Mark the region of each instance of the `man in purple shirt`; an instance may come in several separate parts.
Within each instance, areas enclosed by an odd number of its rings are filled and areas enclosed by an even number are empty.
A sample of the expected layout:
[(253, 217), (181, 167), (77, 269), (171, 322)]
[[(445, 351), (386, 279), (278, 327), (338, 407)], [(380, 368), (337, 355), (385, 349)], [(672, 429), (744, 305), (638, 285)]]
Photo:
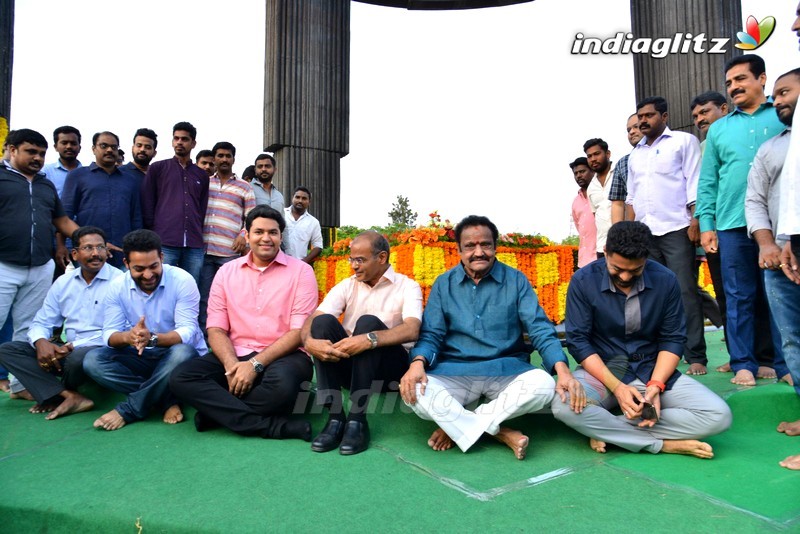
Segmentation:
[(161, 237), (163, 244), (164, 263), (179, 267), (190, 273), (198, 284), (204, 256), (203, 226), (208, 200), (209, 176), (191, 161), (191, 152), (196, 145), (196, 128), (188, 122), (178, 122), (173, 128), (172, 144), (175, 154), (172, 159), (160, 161), (150, 165), (142, 183), (141, 194), (141, 204), (144, 227), (154, 231)]

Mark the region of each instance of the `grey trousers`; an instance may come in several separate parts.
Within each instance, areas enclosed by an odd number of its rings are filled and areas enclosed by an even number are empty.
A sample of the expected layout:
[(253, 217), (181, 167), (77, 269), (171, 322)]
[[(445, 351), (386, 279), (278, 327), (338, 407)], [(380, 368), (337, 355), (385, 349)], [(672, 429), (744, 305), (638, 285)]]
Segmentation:
[[(557, 395), (550, 406), (555, 418), (584, 435), (635, 452), (644, 451), (655, 453), (661, 452), (664, 440), (699, 439), (721, 433), (729, 427), (732, 421), (731, 409), (723, 400), (704, 385), (685, 375), (681, 375), (672, 387), (660, 396), (661, 404), (660, 420), (652, 428), (641, 428), (637, 426), (641, 419), (628, 420), (624, 415), (614, 415), (609, 411), (618, 405), (616, 397), (597, 380), (582, 368), (578, 368), (573, 375), (584, 385), (589, 403), (580, 415), (570, 410), (568, 401), (564, 404)], [(646, 385), (637, 379), (627, 385), (635, 387), (644, 395)]]
[(65, 390), (73, 391), (87, 379), (82, 364), (85, 354), (97, 346), (85, 346), (76, 348), (65, 358), (60, 361), (64, 373), (60, 380), (56, 373), (44, 370), (38, 365), (36, 350), (28, 342), (14, 341), (0, 345), (0, 361), (22, 384), (40, 404), (58, 395)]

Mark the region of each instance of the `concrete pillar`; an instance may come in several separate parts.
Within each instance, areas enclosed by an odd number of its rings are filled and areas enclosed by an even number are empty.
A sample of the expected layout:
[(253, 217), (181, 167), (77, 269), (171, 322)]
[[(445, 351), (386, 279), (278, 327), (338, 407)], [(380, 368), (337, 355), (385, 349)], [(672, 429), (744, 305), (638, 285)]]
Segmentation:
[(14, 0), (1, 0), (0, 5), (0, 154), (2, 154), (2, 145), (4, 144), (10, 122), (11, 97), (13, 62), (14, 30), (14, 20), (15, 4)]

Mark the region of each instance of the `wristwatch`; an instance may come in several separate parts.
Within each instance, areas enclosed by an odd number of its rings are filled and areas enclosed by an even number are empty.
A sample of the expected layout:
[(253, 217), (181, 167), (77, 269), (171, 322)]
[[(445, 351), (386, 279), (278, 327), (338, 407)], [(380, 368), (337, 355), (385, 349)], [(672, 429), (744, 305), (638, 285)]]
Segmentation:
[(152, 333), (149, 340), (147, 344), (147, 348), (153, 348), (157, 346), (158, 340), (158, 335), (154, 333)]
[(367, 337), (370, 342), (370, 349), (374, 349), (376, 348), (378, 344), (378, 340), (377, 336), (375, 332), (370, 332), (366, 334)]
[(260, 373), (264, 372), (265, 368), (255, 357), (254, 357), (249, 360), (249, 361), (252, 365), (256, 373), (260, 374)]

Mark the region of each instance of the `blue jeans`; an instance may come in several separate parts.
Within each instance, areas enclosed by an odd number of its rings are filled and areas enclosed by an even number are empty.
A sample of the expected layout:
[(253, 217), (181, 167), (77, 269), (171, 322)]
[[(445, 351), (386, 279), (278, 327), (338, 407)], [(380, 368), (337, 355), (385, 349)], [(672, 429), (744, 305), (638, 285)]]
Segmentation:
[(207, 312), (208, 300), (213, 280), (218, 270), (225, 264), (240, 257), (241, 256), (231, 256), (227, 257), (215, 256), (206, 254), (204, 258), (201, 274), (199, 288), (200, 295), (199, 316), (199, 324), (204, 333), (206, 329)]
[(190, 345), (178, 344), (167, 348), (146, 349), (140, 357), (132, 347), (117, 348), (105, 347), (92, 350), (86, 354), (83, 363), (85, 373), (102, 386), (111, 390), (127, 394), (126, 400), (117, 405), (116, 409), (127, 423), (146, 418), (152, 408), (165, 410), (176, 402), (169, 389), (169, 376), (173, 369), (182, 363), (198, 356), (196, 349)]
[(195, 280), (196, 284), (200, 285), (200, 276), (203, 265), (204, 249), (200, 248), (174, 247), (163, 246), (162, 251), (164, 256), (163, 261), (167, 264), (181, 268), (190, 274)]
[(795, 391), (800, 395), (800, 286), (791, 281), (779, 270), (766, 270), (764, 274), (765, 278), (765, 287), (773, 319), (780, 334), (782, 353), (789, 372), (794, 382)]
[(758, 245), (749, 237), (743, 228), (717, 232), (724, 290), (727, 302), (727, 317), (726, 336), (729, 349), (731, 366), (734, 372), (749, 370), (755, 375), (759, 366), (756, 356), (756, 335), (773, 335), (772, 343), (774, 347), (774, 367), (779, 376), (787, 371), (780, 353), (780, 341), (772, 320), (768, 321), (766, 328), (756, 327), (760, 320), (769, 315), (769, 309), (766, 303), (763, 274), (758, 265)]
[[(6, 318), (5, 322), (3, 326), (0, 330), (0, 344), (8, 342), (12, 340), (13, 331), (12, 322)], [(0, 366), (0, 380), (8, 380), (8, 371), (4, 367)], [(11, 312), (9, 312), (8, 316), (11, 317)]]

